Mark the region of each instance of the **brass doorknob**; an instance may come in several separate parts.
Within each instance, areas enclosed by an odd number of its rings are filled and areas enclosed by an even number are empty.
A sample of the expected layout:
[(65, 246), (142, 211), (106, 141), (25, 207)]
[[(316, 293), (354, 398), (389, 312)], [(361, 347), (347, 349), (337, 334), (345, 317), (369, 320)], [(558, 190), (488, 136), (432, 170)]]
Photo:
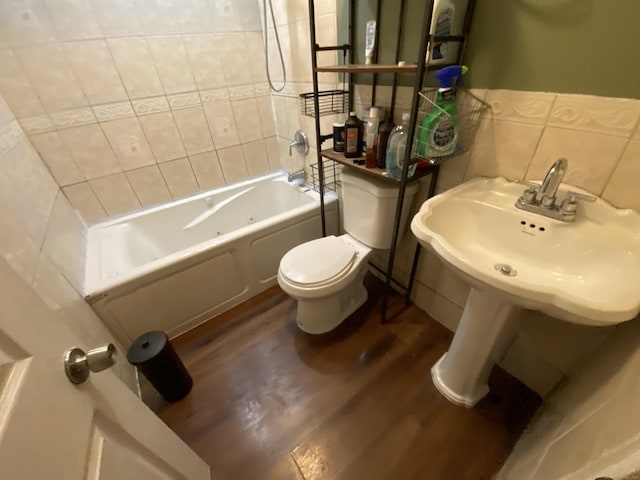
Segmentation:
[(70, 381), (75, 384), (81, 384), (87, 380), (91, 372), (99, 372), (112, 366), (115, 362), (116, 347), (110, 343), (109, 344), (89, 350), (86, 354), (82, 349), (76, 347), (69, 350), (65, 353), (64, 360), (65, 373)]

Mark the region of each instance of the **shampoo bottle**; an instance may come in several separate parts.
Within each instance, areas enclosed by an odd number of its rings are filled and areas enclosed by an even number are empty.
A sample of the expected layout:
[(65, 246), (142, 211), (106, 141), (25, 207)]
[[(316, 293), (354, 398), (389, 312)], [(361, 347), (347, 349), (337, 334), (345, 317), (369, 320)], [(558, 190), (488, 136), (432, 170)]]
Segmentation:
[(369, 117), (366, 128), (366, 141), (365, 164), (365, 168), (375, 168), (377, 165), (378, 134), (378, 132), (380, 121), (380, 111), (378, 107), (371, 107)]
[[(430, 35), (444, 36), (452, 34), (452, 26), (455, 13), (455, 5), (449, 0), (434, 0), (432, 18), (431, 22)], [(444, 42), (438, 41), (430, 43), (427, 49), (427, 54), (426, 63), (434, 65), (448, 63), (453, 63), (455, 60), (457, 42)]]
[[(408, 134), (407, 136), (408, 125), (410, 117), (409, 113), (402, 114), (402, 124), (394, 129), (389, 139), (386, 156), (386, 168), (387, 176), (399, 180), (402, 175)], [(416, 169), (416, 164), (409, 165), (408, 178), (412, 177)]]
[(386, 154), (388, 143), (389, 138), (392, 132), (396, 126), (390, 118), (384, 122), (380, 128), (379, 134), (377, 154), (377, 167), (384, 169), (386, 166)]
[(361, 142), (362, 132), (362, 121), (357, 117), (355, 112), (351, 112), (345, 123), (345, 138), (344, 155), (348, 158), (356, 158), (362, 156), (362, 146)]
[(418, 134), (418, 155), (424, 158), (442, 157), (454, 153), (457, 145), (459, 122), (454, 88), (458, 79), (469, 70), (466, 66), (451, 66), (440, 70), (434, 75), (440, 84), (436, 98), (436, 106), (424, 118), (420, 126)]

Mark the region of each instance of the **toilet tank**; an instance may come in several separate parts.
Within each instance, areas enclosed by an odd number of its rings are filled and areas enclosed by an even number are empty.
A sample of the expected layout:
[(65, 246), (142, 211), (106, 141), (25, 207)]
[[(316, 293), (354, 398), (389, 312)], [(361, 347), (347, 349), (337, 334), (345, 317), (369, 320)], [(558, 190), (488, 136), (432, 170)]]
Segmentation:
[[(381, 249), (389, 249), (391, 245), (396, 207), (399, 190), (399, 183), (378, 179), (371, 175), (362, 174), (346, 166), (341, 174), (344, 230), (357, 240), (372, 248)], [(404, 231), (413, 201), (419, 186), (418, 182), (407, 183), (405, 190), (405, 202), (403, 207), (399, 238)]]

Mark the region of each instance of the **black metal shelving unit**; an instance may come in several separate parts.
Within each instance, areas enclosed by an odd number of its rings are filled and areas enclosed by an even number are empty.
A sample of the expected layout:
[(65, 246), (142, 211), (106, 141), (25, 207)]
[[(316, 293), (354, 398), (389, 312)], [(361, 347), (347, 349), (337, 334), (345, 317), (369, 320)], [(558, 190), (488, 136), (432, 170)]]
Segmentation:
[[(322, 225), (322, 235), (326, 235), (324, 192), (324, 158), (356, 168), (365, 174), (372, 175), (396, 184), (399, 190), (398, 200), (396, 207), (393, 236), (386, 271), (372, 264), (386, 279), (386, 288), (381, 304), (381, 322), (388, 322), (387, 313), (389, 305), (388, 293), (392, 283), (404, 291), (405, 305), (409, 304), (421, 251), (420, 243), (417, 243), (407, 286), (393, 280), (393, 270), (394, 266), (405, 193), (407, 183), (427, 175), (431, 176), (427, 195), (427, 199), (434, 195), (440, 167), (437, 163), (425, 169), (418, 170), (412, 178), (408, 179), (409, 166), (419, 160), (412, 157), (412, 148), (406, 148), (401, 179), (397, 181), (381, 175), (381, 169), (368, 169), (353, 164), (352, 159), (346, 159), (343, 154), (335, 152), (331, 149), (322, 150), (321, 146), (324, 141), (332, 137), (331, 134), (322, 135), (320, 121), (320, 99), (326, 96), (326, 92), (319, 92), (318, 72), (337, 72), (349, 75), (349, 92), (348, 111), (353, 110), (354, 74), (372, 74), (372, 105), (376, 104), (377, 74), (393, 73), (393, 81), (390, 114), (392, 119), (394, 114), (399, 74), (410, 74), (415, 76), (410, 115), (407, 146), (413, 145), (420, 102), (419, 92), (423, 88), (426, 72), (432, 68), (425, 64), (426, 55), (429, 41), (459, 42), (455, 65), (461, 62), (473, 15), (475, 0), (469, 0), (465, 14), (462, 35), (442, 36), (429, 36), (432, 18), (433, 0), (425, 0), (425, 4), (420, 42), (418, 46), (418, 64), (398, 66), (405, 10), (405, 0), (399, 0), (400, 7), (397, 22), (397, 34), (394, 64), (381, 65), (376, 63), (378, 49), (374, 50), (373, 65), (352, 64), (345, 61), (353, 62), (355, 0), (349, 0), (349, 44), (330, 46), (319, 46), (316, 40), (315, 9), (314, 0), (309, 0), (310, 41), (313, 79), (313, 104), (316, 134), (319, 190)], [(328, 66), (317, 66), (317, 53), (324, 51), (343, 51), (344, 64)], [(377, 0), (376, 11), (377, 28), (376, 37), (380, 36), (380, 22), (381, 0)], [(447, 65), (440, 65), (436, 68), (441, 68)], [(376, 38), (376, 46), (380, 38)]]

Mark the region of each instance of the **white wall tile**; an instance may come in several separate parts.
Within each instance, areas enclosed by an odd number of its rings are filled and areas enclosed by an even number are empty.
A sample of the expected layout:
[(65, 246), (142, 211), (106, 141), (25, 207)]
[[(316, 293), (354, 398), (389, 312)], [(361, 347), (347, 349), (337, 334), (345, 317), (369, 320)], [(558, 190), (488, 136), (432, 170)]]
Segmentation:
[(91, 187), (105, 210), (109, 216), (116, 215), (140, 208), (140, 204), (124, 173), (118, 173), (94, 179), (89, 181)]
[(437, 293), (434, 293), (429, 314), (440, 323), (452, 331), (456, 330), (463, 312), (463, 308)]
[(126, 175), (136, 195), (143, 207), (157, 204), (171, 200), (171, 195), (163, 177), (157, 165), (150, 166), (128, 171)]
[(527, 180), (541, 180), (552, 164), (559, 158), (568, 158), (568, 169), (563, 182), (583, 188), (597, 195), (602, 193), (611, 174), (616, 164), (620, 158), (628, 141), (623, 138), (555, 127), (546, 127), (526, 176)]
[(14, 210), (12, 205), (6, 204), (3, 201), (0, 205), (0, 254), (16, 273), (26, 282), (30, 283), (34, 277), (40, 252), (40, 244), (33, 239), (23, 224), (18, 221), (19, 212)]
[(178, 10), (176, 9), (171, 1), (163, 0), (134, 0), (137, 7), (140, 20), (145, 34), (154, 34), (175, 33), (179, 32), (180, 26), (177, 17)]
[(250, 98), (244, 100), (234, 101), (231, 103), (239, 138), (241, 143), (245, 143), (260, 139), (262, 138), (262, 132), (259, 113), (255, 98)]
[(192, 195), (198, 192), (198, 185), (189, 161), (187, 158), (184, 158), (159, 164), (160, 169), (173, 198), (176, 199)]
[(237, 146), (224, 149), (218, 150), (218, 155), (225, 179), (227, 184), (237, 182), (248, 177), (248, 170), (246, 166), (243, 151), (240, 146)]
[(150, 97), (165, 94), (154, 64), (153, 59), (144, 38), (111, 38), (106, 41), (112, 53), (115, 62), (130, 98), (137, 98)]
[(260, 96), (255, 99), (258, 109), (260, 124), (262, 128), (262, 135), (266, 138), (276, 135), (275, 121), (273, 109), (270, 96)]
[(94, 223), (107, 217), (107, 214), (100, 202), (91, 188), (88, 182), (84, 182), (73, 185), (70, 185), (62, 189), (65, 195), (73, 208), (78, 212), (82, 219), (87, 224)]
[(211, 20), (211, 29), (215, 32), (223, 32), (242, 31), (242, 14), (243, 16), (242, 4), (238, 1), (231, 2), (224, 0), (210, 0), (210, 6), (212, 15)]
[(485, 119), (480, 126), (476, 139), (471, 151), (469, 164), (465, 176), (465, 180), (479, 176), (493, 177), (501, 176), (511, 180), (523, 178), (535, 152), (541, 135), (543, 131), (543, 127), (535, 125), (529, 125)]
[[(267, 82), (267, 78), (265, 65), (264, 46), (263, 35), (261, 31), (255, 32), (245, 32), (245, 45), (247, 49), (247, 52), (251, 52), (252, 57), (252, 61), (249, 62), (249, 66), (251, 78), (254, 83)], [(273, 48), (271, 44), (269, 48)]]
[(16, 52), (19, 59), (31, 84), (37, 93), (43, 105), (48, 112), (55, 112), (61, 110), (85, 106), (88, 104), (80, 85), (77, 81), (66, 58), (66, 54), (60, 45), (51, 44), (19, 48)]
[(230, 103), (226, 102), (210, 104), (204, 106), (205, 112), (213, 140), (217, 149), (221, 149), (231, 146), (240, 144), (240, 140), (236, 126), (235, 118)]
[(211, 12), (208, 0), (180, 0), (178, 7), (178, 21), (180, 26), (180, 30), (185, 33), (204, 33), (212, 31), (211, 20)]
[(266, 148), (269, 165), (271, 170), (282, 169), (280, 159), (280, 149), (277, 137), (271, 137), (265, 139), (265, 148)]
[(159, 163), (165, 161), (185, 157), (186, 153), (172, 113), (167, 112), (163, 113), (159, 113), (138, 117), (152, 151), (155, 157), (155, 161)]
[(120, 164), (125, 171), (149, 165), (155, 163), (154, 157), (143, 131), (142, 131), (138, 118), (134, 117), (105, 122), (101, 124), (103, 130), (109, 141), (115, 153)]
[(91, 0), (92, 6), (96, 15), (97, 21), (105, 37), (142, 34), (142, 27), (135, 4), (132, 0)]
[(85, 179), (82, 173), (57, 132), (52, 132), (48, 133), (38, 134), (28, 137), (60, 187), (84, 181)]
[(0, 63), (3, 67), (0, 70), (0, 90), (3, 96), (17, 118), (36, 116), (44, 114), (44, 110), (35, 90), (28, 79), (26, 74), (13, 50), (0, 50)]
[(248, 59), (246, 55), (248, 51), (245, 41), (244, 33), (227, 33), (217, 36), (217, 43), (220, 48), (220, 56), (227, 85), (240, 85), (252, 83), (253, 79), (251, 73), (251, 69), (248, 65), (248, 60), (253, 63), (254, 59)]
[(58, 186), (31, 145), (24, 139), (14, 148), (0, 158), (0, 201), (8, 207), (15, 217), (20, 219), (25, 229), (37, 244), (42, 242), (51, 210), (58, 190)]
[(168, 94), (190, 91), (196, 89), (196, 85), (183, 41), (181, 36), (156, 36), (147, 38), (148, 44), (165, 91)]
[(640, 139), (630, 141), (624, 154), (621, 160), (615, 169), (602, 195), (603, 199), (611, 203), (618, 208), (632, 208), (640, 212), (640, 195), (638, 195), (638, 187), (640, 184)]
[(265, 143), (263, 139), (252, 142), (242, 144), (242, 149), (249, 176), (253, 177), (268, 173), (270, 170)]
[(101, 37), (101, 32), (96, 17), (91, 4), (89, 0), (45, 0), (46, 5), (58, 39), (63, 40), (68, 40), (94, 38)]
[(68, 60), (75, 76), (80, 84), (90, 104), (98, 104), (124, 101), (128, 99), (126, 92), (112, 58), (111, 53), (104, 40), (92, 40), (94, 41), (72, 42), (64, 44)]
[(85, 177), (85, 178), (90, 179), (107, 175), (121, 171), (121, 168), (108, 141), (99, 125), (87, 125), (61, 130), (59, 133), (68, 150), (71, 154)]
[(200, 190), (206, 190), (225, 185), (225, 179), (221, 169), (217, 153), (214, 151), (210, 151), (193, 155), (189, 157), (190, 162), (198, 183)]
[(213, 150), (214, 146), (207, 121), (202, 106), (192, 107), (192, 108), (177, 110), (173, 112), (175, 120), (186, 150), (189, 155), (200, 153)]
[(86, 238), (86, 228), (62, 192), (58, 191), (51, 213), (43, 246), (43, 250), (58, 268), (77, 292), (82, 292), (84, 277)]
[(196, 83), (199, 89), (206, 89), (222, 87), (226, 85), (220, 54), (220, 45), (215, 39), (214, 35), (208, 34), (204, 35), (191, 35), (184, 38), (185, 46), (189, 57)]
[(28, 2), (15, 2), (0, 9), (0, 20), (11, 43), (15, 46), (32, 45), (38, 43), (50, 42), (55, 40), (55, 32), (45, 5), (42, 0), (32, 0)]

